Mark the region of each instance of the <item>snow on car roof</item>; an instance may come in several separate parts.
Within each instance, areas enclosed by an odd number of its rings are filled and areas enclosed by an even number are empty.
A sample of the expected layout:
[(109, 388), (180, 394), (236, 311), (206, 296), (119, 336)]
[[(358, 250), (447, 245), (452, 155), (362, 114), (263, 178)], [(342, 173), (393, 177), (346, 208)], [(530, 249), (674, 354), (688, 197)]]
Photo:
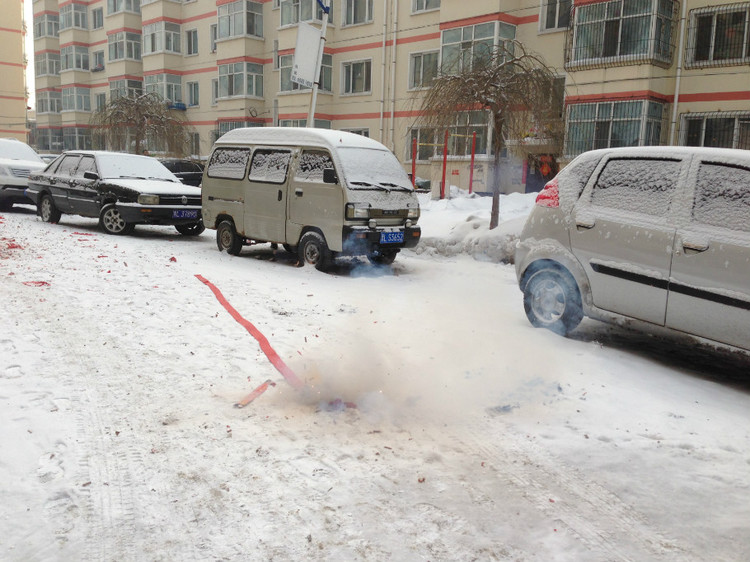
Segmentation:
[(249, 127), (230, 130), (217, 140), (215, 144), (236, 144), (240, 143), (263, 144), (323, 146), (331, 148), (341, 145), (353, 147), (383, 150), (388, 150), (385, 146), (374, 140), (364, 136), (348, 132), (328, 129), (297, 127)]

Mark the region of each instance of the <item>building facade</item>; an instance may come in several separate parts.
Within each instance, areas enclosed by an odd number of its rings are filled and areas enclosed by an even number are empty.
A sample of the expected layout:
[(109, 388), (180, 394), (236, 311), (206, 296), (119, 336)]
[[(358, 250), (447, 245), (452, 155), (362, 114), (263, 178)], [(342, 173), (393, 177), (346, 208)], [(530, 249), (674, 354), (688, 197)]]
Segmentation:
[(15, 138), (23, 141), (27, 141), (28, 132), (26, 111), (28, 98), (25, 80), (26, 59), (24, 49), (25, 26), (23, 16), (23, 0), (10, 0), (3, 3), (3, 22), (0, 26), (0, 103), (2, 107), (0, 114), (0, 136)]
[[(543, 143), (523, 161), (512, 162), (514, 190), (537, 184), (554, 172), (555, 164), (588, 149), (610, 146), (680, 144), (750, 148), (750, 4), (698, 0), (407, 0), (325, 0), (330, 7), (314, 125), (362, 133), (388, 145), (411, 172), (413, 157), (417, 176), (439, 182), (442, 171), (444, 134), (420, 126), (420, 94), (442, 69), (469, 64), (474, 52), (515, 38), (555, 68), (565, 92), (566, 133), (563, 154), (545, 154)], [(182, 111), (193, 130), (192, 154), (205, 158), (217, 136), (237, 126), (306, 125), (311, 91), (291, 81), (294, 52), (300, 21), (319, 26), (324, 16), (320, 0), (38, 0), (33, 3), (38, 150), (51, 152), (92, 146), (89, 115), (113, 96), (158, 91), (176, 111)], [(467, 189), (470, 175), (476, 192), (486, 191), (492, 158), (488, 153), (494, 131), (482, 111), (466, 111), (450, 130), (447, 164), (450, 183)], [(470, 170), (472, 135), (476, 132), (474, 169)]]

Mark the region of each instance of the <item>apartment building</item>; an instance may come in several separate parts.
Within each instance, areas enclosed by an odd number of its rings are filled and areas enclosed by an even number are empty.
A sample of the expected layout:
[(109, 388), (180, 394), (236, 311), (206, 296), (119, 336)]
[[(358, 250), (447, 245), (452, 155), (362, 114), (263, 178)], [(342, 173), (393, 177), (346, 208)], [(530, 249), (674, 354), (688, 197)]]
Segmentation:
[(3, 22), (0, 26), (0, 105), (2, 109), (0, 113), (0, 136), (26, 141), (28, 132), (26, 120), (27, 96), (25, 78), (26, 61), (24, 50), (25, 27), (23, 17), (23, 0), (10, 0), (3, 3)]
[[(527, 156), (518, 160), (508, 154), (514, 189), (532, 188), (552, 174), (557, 164), (585, 150), (609, 146), (668, 144), (750, 147), (750, 4), (697, 0), (415, 0), (325, 0), (330, 7), (314, 125), (352, 131), (375, 138), (391, 148), (410, 172), (413, 158), (417, 176), (441, 181), (444, 134), (420, 125), (420, 94), (442, 69), (470, 64), (473, 52), (512, 38), (541, 55), (559, 76), (565, 90), (566, 139), (563, 154), (554, 154), (541, 138), (528, 143)], [(175, 111), (182, 111), (193, 130), (192, 154), (205, 157), (216, 137), (235, 127), (306, 124), (311, 99), (310, 90), (290, 81), (299, 21), (319, 25), (323, 18), (323, 0), (37, 0), (33, 3), (37, 119), (40, 150), (54, 152), (93, 145), (88, 122), (91, 113), (114, 96), (158, 91)], [(466, 188), (471, 175), (475, 192), (486, 191), (493, 159), (489, 153), (494, 132), (483, 111), (466, 111), (451, 129), (446, 161), (450, 183)], [(473, 170), (469, 170), (474, 132), (477, 137)], [(512, 145), (529, 139), (508, 139)]]

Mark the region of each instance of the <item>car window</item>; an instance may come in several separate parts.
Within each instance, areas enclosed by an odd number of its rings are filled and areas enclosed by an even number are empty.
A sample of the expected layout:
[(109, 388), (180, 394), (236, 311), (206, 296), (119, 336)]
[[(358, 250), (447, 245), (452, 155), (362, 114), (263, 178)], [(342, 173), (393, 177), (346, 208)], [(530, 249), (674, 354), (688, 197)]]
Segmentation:
[(55, 173), (56, 175), (67, 176), (72, 176), (75, 169), (79, 161), (80, 157), (79, 155), (66, 155), (61, 161)]
[(287, 150), (273, 149), (258, 149), (254, 152), (248, 177), (249, 180), (267, 183), (284, 183), (286, 180), (286, 176), (291, 156), (291, 151)]
[(333, 169), (334, 165), (332, 159), (328, 151), (322, 150), (304, 150), (299, 160), (295, 174), (295, 180), (302, 181), (323, 182), (323, 170), (327, 168)]
[(559, 183), (570, 183), (573, 188), (576, 198), (580, 197), (594, 170), (601, 159), (602, 154), (583, 154), (577, 158), (562, 170), (559, 174)]
[(250, 153), (249, 148), (217, 148), (212, 155), (208, 165), (208, 177), (219, 178), (236, 179), (240, 180), (244, 178), (246, 168)]
[(80, 161), (74, 174), (78, 177), (82, 177), (86, 171), (97, 172), (94, 156), (83, 156)]
[(659, 216), (666, 215), (676, 186), (680, 170), (681, 162), (676, 160), (660, 159), (611, 159), (605, 166), (599, 176), (593, 189), (591, 201), (594, 205)]
[(699, 169), (693, 211), (693, 220), (705, 224), (750, 232), (750, 188), (750, 169), (739, 166), (702, 162)]

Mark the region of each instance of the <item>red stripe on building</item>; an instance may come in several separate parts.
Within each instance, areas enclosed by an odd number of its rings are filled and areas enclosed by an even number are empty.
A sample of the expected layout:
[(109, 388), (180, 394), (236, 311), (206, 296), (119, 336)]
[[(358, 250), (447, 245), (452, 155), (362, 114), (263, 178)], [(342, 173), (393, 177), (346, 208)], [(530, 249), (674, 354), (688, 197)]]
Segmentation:
[(480, 16), (447, 22), (440, 23), (440, 30), (450, 29), (483, 23), (498, 21), (514, 25), (520, 25), (538, 22), (538, 15), (525, 16), (521, 17), (499, 12), (492, 14), (488, 14)]
[(685, 94), (679, 94), (679, 103), (701, 102), (710, 101), (745, 101), (750, 100), (750, 91), (734, 91), (732, 92), (715, 92), (707, 93)]
[(649, 90), (642, 90), (640, 91), (618, 92), (613, 93), (593, 94), (566, 97), (566, 104), (589, 103), (604, 101), (621, 101), (649, 99), (666, 103), (671, 103), (673, 96)]
[(263, 59), (252, 57), (241, 56), (228, 59), (217, 60), (217, 65), (230, 64), (240, 62), (249, 62), (257, 64), (270, 64), (273, 59)]

